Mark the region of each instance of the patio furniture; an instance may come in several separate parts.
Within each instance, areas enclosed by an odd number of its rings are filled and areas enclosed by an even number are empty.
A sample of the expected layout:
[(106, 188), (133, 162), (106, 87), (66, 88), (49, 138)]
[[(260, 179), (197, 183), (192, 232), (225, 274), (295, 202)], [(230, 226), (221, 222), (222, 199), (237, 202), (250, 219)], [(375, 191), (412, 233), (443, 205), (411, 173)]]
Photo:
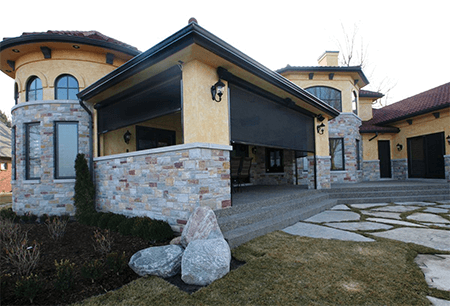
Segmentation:
[(249, 181), (250, 177), (250, 171), (252, 163), (252, 157), (243, 157), (242, 159), (242, 163), (241, 170), (238, 177), (239, 186), (244, 182)]
[(239, 175), (241, 171), (242, 163), (242, 158), (240, 157), (231, 157), (230, 164), (231, 175), (232, 191), (233, 191), (235, 186), (237, 185), (239, 189), (240, 184), (239, 183)]

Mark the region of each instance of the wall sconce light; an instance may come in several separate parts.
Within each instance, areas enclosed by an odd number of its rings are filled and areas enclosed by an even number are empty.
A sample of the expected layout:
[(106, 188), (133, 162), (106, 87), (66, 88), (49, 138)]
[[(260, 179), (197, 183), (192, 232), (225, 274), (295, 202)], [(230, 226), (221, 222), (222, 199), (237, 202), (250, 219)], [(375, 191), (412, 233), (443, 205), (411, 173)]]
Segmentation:
[[(225, 89), (225, 84), (219, 79), (220, 80), (211, 87), (212, 100), (216, 101), (216, 102), (220, 102)], [(217, 95), (219, 98), (217, 101), (216, 97)]]
[(321, 124), (317, 126), (317, 133), (320, 135), (324, 134), (324, 131), (325, 125), (326, 124), (322, 123)]
[(319, 115), (316, 115), (317, 120), (320, 122), (321, 122), (326, 118), (321, 114), (317, 114)]
[(403, 147), (403, 145), (399, 143), (396, 145), (398, 151), (402, 151)]
[(130, 144), (129, 143), (131, 139), (131, 133), (127, 130), (125, 134), (123, 136), (124, 140), (126, 144)]
[(450, 136), (449, 134), (446, 138), (448, 142), (449, 146), (450, 144)]

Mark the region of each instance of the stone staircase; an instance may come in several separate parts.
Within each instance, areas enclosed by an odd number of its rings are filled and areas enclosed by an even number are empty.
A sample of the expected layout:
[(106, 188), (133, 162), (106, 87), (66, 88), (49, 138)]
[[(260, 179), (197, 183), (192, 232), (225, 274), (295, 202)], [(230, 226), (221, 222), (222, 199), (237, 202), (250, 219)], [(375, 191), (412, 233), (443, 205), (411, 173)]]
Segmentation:
[(237, 192), (232, 195), (233, 207), (215, 211), (220, 227), (231, 248), (236, 247), (252, 239), (276, 230), (282, 229), (339, 204), (396, 202), (431, 201), (450, 200), (450, 184), (441, 182), (436, 183), (412, 182), (406, 182), (386, 181), (384, 182), (334, 185), (330, 190), (311, 190), (303, 189), (299, 186), (254, 186), (243, 188), (242, 192)]

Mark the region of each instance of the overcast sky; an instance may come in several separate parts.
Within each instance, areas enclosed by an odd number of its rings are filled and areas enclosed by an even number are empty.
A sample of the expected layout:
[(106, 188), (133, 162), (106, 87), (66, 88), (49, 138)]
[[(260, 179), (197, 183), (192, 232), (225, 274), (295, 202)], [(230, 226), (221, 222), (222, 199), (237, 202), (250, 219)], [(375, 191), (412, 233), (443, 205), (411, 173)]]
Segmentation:
[[(74, 2), (21, 0), (20, 2), (8, 1), (3, 4), (0, 22), (0, 38), (20, 36), (24, 32), (41, 32), (49, 30), (95, 30), (145, 51), (187, 25), (190, 17), (195, 17), (199, 25), (267, 67), (274, 70), (284, 67), (288, 64), (292, 66), (317, 66), (317, 59), (325, 50), (340, 51), (338, 40), (345, 47), (343, 26), (348, 35), (352, 34), (356, 25), (358, 38), (356, 51), (365, 50), (366, 58), (365, 73), (371, 83), (363, 89), (378, 91), (381, 82), (384, 90), (395, 85), (389, 94), (389, 102), (393, 103), (450, 81), (447, 75), (450, 65), (449, 55), (450, 49), (449, 35), (450, 29), (448, 2), (444, 0), (412, 1), (381, 0), (377, 1), (298, 1), (250, 1), (186, 1), (116, 1), (79, 0)], [(10, 116), (11, 109), (14, 105), (13, 95), (14, 81), (0, 71), (0, 109)]]

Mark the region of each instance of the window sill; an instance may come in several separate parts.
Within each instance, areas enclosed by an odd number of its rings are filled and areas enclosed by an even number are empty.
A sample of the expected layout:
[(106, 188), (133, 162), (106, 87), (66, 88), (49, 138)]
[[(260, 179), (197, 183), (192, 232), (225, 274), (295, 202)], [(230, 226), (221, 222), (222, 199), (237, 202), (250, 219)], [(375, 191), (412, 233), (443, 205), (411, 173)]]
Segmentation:
[(285, 172), (266, 172), (265, 175), (268, 176), (272, 176), (285, 175)]
[(345, 170), (329, 170), (333, 173), (346, 173), (349, 171)]
[(40, 180), (38, 179), (31, 179), (27, 180), (24, 180), (23, 183), (26, 184), (39, 184), (40, 182)]
[(53, 183), (75, 183), (75, 179), (55, 179), (54, 178)]

